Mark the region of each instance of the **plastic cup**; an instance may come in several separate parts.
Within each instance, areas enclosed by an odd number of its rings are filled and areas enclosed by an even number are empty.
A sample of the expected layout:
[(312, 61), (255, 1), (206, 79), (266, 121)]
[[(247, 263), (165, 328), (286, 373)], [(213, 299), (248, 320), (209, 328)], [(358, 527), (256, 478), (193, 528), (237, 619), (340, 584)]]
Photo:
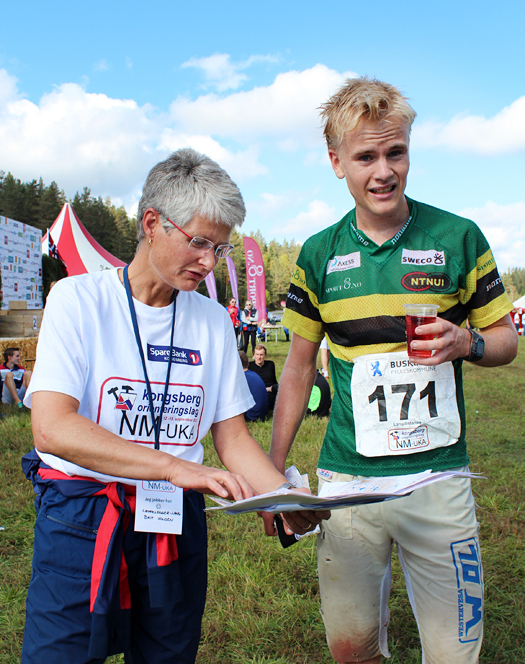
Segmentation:
[(416, 350), (411, 348), (411, 341), (418, 340), (428, 341), (434, 338), (434, 334), (419, 335), (415, 334), (415, 329), (419, 326), (434, 323), (436, 320), (439, 305), (429, 304), (405, 304), (406, 324), (406, 328), (408, 351), (409, 357), (420, 358), (428, 358), (432, 356), (432, 350)]

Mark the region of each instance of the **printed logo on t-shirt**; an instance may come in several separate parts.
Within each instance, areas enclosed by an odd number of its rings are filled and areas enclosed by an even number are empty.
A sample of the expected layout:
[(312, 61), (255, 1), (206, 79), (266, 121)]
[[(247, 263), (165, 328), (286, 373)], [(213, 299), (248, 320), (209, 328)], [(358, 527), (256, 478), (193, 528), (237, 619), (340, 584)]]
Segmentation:
[(420, 251), (422, 250), (413, 250), (403, 249), (401, 262), (402, 264), (421, 265), (445, 265), (445, 256), (444, 251), (430, 250)]
[(344, 256), (336, 256), (328, 262), (327, 267), (326, 273), (327, 275), (333, 272), (340, 271), (345, 271), (354, 268), (360, 267), (360, 251), (350, 253)]
[(418, 292), (427, 290), (440, 292), (449, 290), (451, 283), (449, 276), (443, 273), (435, 273), (429, 274), (422, 272), (412, 272), (405, 274), (401, 281), (402, 284), (405, 289)]
[(339, 292), (345, 290), (353, 289), (357, 289), (362, 288), (363, 282), (359, 281), (354, 281), (349, 277), (345, 277), (343, 282), (326, 288), (324, 293)]
[(292, 281), (299, 284), (301, 286), (306, 286), (306, 280), (305, 280), (303, 275), (304, 273), (297, 267), (295, 267), (295, 268), (292, 275)]
[[(102, 385), (100, 394), (97, 423), (104, 427), (117, 432), (120, 436), (132, 442), (147, 444), (154, 444), (153, 419), (145, 380), (115, 378), (108, 378)], [(170, 383), (166, 396), (160, 433), (160, 445), (193, 446), (199, 439), (199, 429), (204, 407), (204, 391), (202, 386), (179, 383)], [(159, 416), (164, 395), (164, 383), (152, 382), (151, 389), (154, 415), (155, 421)], [(118, 422), (115, 427), (115, 416)]]
[[(201, 351), (184, 348), (172, 347), (171, 352), (171, 362), (174, 363), (198, 366), (203, 364), (200, 352)], [(170, 346), (160, 346), (147, 344), (147, 358), (149, 361), (160, 362), (168, 362), (170, 354)]]
[(324, 478), (329, 480), (333, 477), (333, 473), (332, 471), (319, 468), (317, 472), (319, 477)]
[(498, 277), (485, 287), (487, 292), (489, 291), (496, 286), (502, 283), (502, 279), (499, 277)]
[[(122, 385), (120, 392), (117, 388), (118, 396), (117, 401), (115, 405), (115, 410), (121, 410), (132, 411), (134, 403), (137, 396), (132, 387), (128, 385)], [(115, 388), (114, 387), (110, 393), (114, 393)]]

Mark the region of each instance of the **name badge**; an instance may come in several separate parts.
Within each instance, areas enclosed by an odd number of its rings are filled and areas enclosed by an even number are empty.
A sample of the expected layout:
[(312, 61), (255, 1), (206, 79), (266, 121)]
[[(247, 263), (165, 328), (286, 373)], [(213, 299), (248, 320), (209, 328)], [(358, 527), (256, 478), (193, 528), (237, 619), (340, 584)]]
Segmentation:
[(135, 531), (174, 534), (182, 534), (183, 512), (183, 490), (165, 481), (143, 481), (137, 483), (136, 492)]
[(406, 352), (362, 356), (355, 358), (351, 386), (356, 438), (356, 451), (366, 457), (389, 456), (422, 452), (454, 444), (459, 438), (461, 426), (457, 403), (454, 370), (451, 361), (435, 366), (420, 365), (410, 360)]

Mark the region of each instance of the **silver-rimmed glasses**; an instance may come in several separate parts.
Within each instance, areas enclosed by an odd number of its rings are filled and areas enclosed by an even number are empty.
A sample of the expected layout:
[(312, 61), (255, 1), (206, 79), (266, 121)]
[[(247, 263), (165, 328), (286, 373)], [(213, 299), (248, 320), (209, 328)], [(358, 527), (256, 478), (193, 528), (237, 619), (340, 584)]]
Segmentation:
[(231, 254), (234, 248), (234, 245), (228, 244), (222, 244), (215, 246), (210, 240), (196, 236), (192, 237), (176, 224), (168, 218), (167, 219), (170, 223), (187, 237), (190, 239), (189, 247), (192, 247), (197, 250), (207, 253), (212, 250), (217, 258), (224, 258)]

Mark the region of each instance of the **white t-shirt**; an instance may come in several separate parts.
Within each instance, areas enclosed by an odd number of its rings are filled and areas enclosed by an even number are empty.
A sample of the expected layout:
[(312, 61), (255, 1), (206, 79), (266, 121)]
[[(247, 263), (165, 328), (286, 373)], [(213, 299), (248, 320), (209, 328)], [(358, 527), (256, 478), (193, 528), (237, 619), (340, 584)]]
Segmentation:
[[(143, 369), (132, 325), (126, 293), (115, 269), (65, 279), (58, 282), (48, 297), (37, 348), (37, 357), (31, 382), (24, 403), (31, 408), (31, 395), (38, 391), (60, 392), (79, 400), (78, 413), (131, 442), (154, 447), (153, 426)], [(225, 309), (216, 302), (194, 292), (178, 292), (171, 374), (160, 434), (160, 450), (187, 460), (202, 464), (203, 448), (200, 442), (212, 424), (246, 412), (254, 403), (244, 377), (230, 318)], [(167, 372), (173, 305), (156, 309), (134, 299), (138, 323), (156, 414), (160, 411)], [(87, 470), (50, 454), (38, 453), (45, 463), (62, 472), (94, 477), (106, 481), (116, 478)]]

